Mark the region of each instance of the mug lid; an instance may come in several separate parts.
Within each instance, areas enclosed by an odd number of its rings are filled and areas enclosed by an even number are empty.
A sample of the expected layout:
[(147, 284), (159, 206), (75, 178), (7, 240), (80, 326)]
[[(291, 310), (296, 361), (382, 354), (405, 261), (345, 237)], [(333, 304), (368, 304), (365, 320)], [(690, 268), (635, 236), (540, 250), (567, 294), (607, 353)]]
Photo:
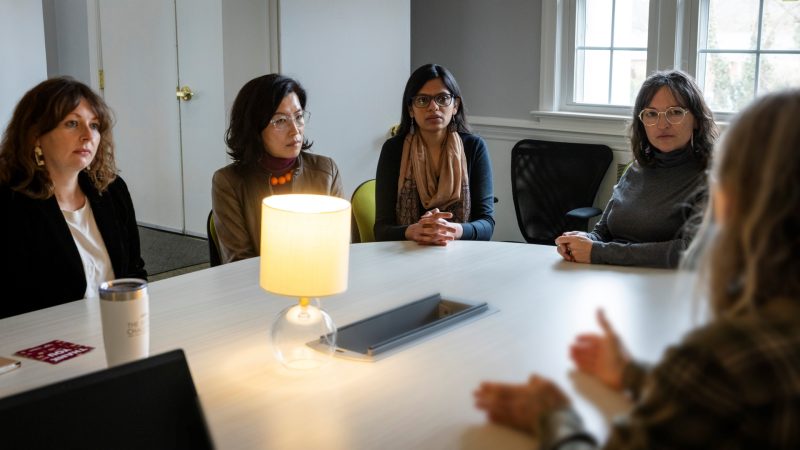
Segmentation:
[(136, 278), (124, 278), (107, 281), (100, 284), (99, 291), (99, 295), (100, 299), (113, 301), (132, 300), (144, 297), (146, 294), (147, 283), (145, 280)]

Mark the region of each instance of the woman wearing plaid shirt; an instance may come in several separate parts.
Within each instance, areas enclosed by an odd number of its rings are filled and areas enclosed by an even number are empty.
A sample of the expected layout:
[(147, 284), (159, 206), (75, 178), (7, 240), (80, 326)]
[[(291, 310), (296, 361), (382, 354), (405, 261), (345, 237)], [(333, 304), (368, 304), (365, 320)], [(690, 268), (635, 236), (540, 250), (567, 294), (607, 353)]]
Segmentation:
[[(629, 416), (615, 422), (605, 449), (705, 448), (800, 449), (800, 242), (800, 128), (800, 89), (765, 96), (755, 101), (734, 120), (719, 146), (711, 176), (712, 201), (687, 261), (696, 261), (714, 319), (707, 325), (690, 333), (680, 344), (667, 351), (662, 361), (650, 371), (631, 360), (602, 312), (597, 313), (603, 334), (578, 336), (570, 351), (577, 367), (613, 388), (627, 391), (637, 402)], [(596, 442), (584, 429), (565, 395), (549, 380), (533, 375), (527, 384), (484, 383), (475, 393), (477, 407), (486, 410), (490, 419), (535, 434), (544, 449), (596, 449)]]

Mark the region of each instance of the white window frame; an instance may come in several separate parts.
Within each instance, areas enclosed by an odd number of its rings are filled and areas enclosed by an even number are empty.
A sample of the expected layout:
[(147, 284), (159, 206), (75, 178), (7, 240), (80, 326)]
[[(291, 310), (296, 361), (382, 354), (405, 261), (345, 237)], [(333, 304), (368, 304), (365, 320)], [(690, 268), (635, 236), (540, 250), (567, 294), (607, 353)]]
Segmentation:
[[(631, 106), (603, 105), (592, 105), (572, 101), (574, 80), (576, 9), (577, 0), (544, 0), (542, 6), (541, 68), (550, 70), (542, 70), (540, 77), (540, 99), (539, 110), (531, 113), (536, 117), (559, 115), (595, 116), (606, 120), (615, 117), (630, 117)], [(694, 74), (697, 58), (699, 0), (650, 0), (649, 24), (646, 74), (657, 70), (680, 69)]]
[[(696, 66), (692, 68), (701, 90), (705, 88), (705, 77), (701, 77), (705, 70), (705, 61), (702, 60), (701, 53), (706, 54), (747, 54), (754, 55), (756, 60), (753, 91), (756, 97), (763, 94), (763, 92), (759, 93), (758, 89), (761, 59), (763, 55), (786, 54), (797, 55), (799, 51), (791, 50), (770, 50), (761, 48), (761, 35), (763, 31), (763, 18), (764, 0), (759, 0), (759, 5), (757, 29), (756, 45), (755, 49), (733, 49), (717, 50), (700, 47), (700, 43), (707, 45), (708, 17), (710, 5), (709, 0), (700, 0), (697, 10), (699, 13), (696, 22), (698, 27), (702, 26), (696, 44), (695, 57), (692, 61)], [(715, 117), (725, 120), (729, 120), (737, 112), (725, 111), (714, 111)]]

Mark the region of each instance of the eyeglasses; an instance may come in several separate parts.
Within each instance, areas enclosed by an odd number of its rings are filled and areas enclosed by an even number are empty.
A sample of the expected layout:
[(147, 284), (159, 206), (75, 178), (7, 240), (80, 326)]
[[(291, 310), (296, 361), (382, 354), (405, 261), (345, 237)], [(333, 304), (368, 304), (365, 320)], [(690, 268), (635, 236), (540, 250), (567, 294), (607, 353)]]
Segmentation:
[(303, 128), (305, 124), (310, 118), (310, 113), (307, 111), (297, 112), (293, 117), (283, 114), (277, 114), (268, 122), (278, 131), (284, 131), (289, 128), (290, 121), (293, 121), (297, 128)]
[(687, 109), (680, 107), (671, 107), (661, 112), (654, 109), (646, 108), (640, 112), (638, 117), (645, 126), (653, 126), (657, 124), (660, 115), (664, 115), (667, 122), (674, 125), (677, 125), (681, 123), (686, 115), (689, 111)]
[(427, 95), (419, 95), (411, 97), (412, 103), (415, 107), (419, 108), (423, 108), (428, 107), (432, 99), (438, 106), (443, 107), (449, 106), (453, 103), (454, 95), (447, 93), (444, 93), (433, 96)]

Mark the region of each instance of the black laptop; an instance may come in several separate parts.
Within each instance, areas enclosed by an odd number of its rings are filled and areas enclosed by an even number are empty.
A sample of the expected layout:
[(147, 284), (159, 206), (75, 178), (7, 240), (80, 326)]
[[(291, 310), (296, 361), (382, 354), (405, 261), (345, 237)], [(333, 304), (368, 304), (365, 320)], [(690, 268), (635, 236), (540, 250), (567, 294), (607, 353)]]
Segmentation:
[(212, 449), (213, 445), (186, 360), (182, 349), (166, 353), (67, 380), (0, 399), (0, 449), (22, 449)]

